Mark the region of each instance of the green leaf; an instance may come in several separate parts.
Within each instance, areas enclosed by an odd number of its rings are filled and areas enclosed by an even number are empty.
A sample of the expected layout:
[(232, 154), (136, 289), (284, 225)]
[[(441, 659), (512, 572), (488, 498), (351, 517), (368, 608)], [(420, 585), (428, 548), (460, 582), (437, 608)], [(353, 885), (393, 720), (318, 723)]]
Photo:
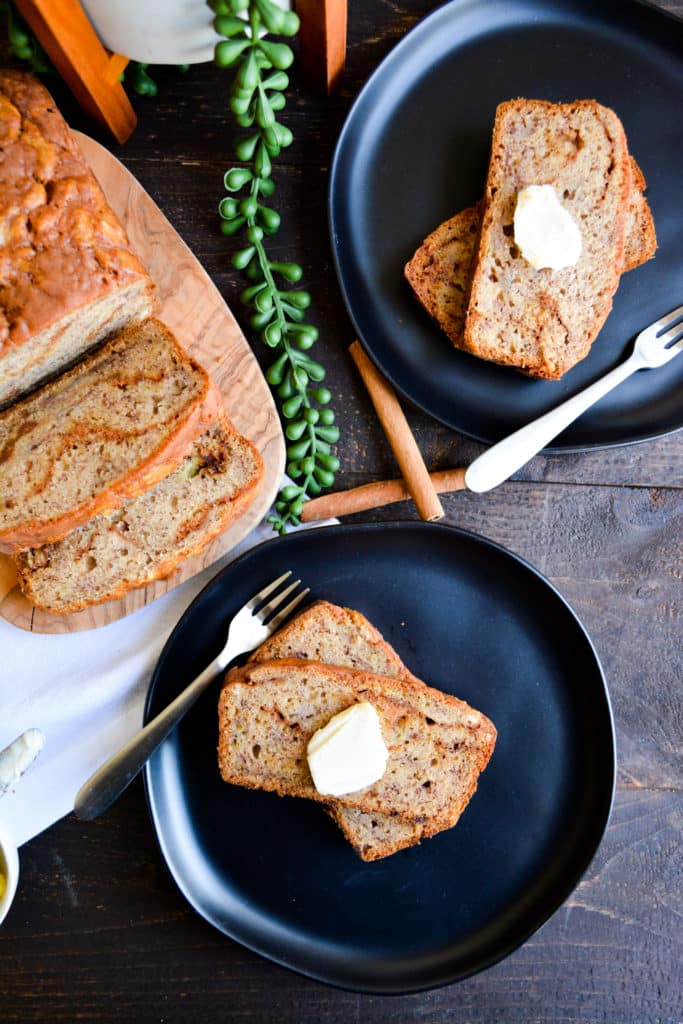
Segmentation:
[(271, 234), (278, 230), (281, 219), (279, 213), (276, 211), (267, 207), (260, 207), (258, 216), (268, 233)]
[(335, 479), (334, 473), (320, 466), (314, 470), (314, 477), (323, 487), (331, 487)]
[(280, 326), (277, 322), (273, 322), (266, 327), (263, 336), (264, 340), (268, 346), (275, 347), (280, 343), (282, 336), (282, 331)]
[(318, 451), (317, 456), (319, 464), (324, 468), (335, 474), (340, 469), (340, 461), (336, 456), (319, 452)]
[(305, 456), (310, 447), (310, 439), (305, 439), (288, 446), (287, 450), (288, 456), (290, 460), (300, 460)]
[(263, 312), (270, 311), (274, 306), (272, 289), (267, 286), (259, 291), (254, 300), (254, 305), (258, 311)]
[(239, 139), (235, 144), (235, 153), (239, 160), (246, 163), (252, 159), (257, 146), (260, 140), (259, 132), (244, 138)]
[(224, 185), (227, 191), (232, 192), (237, 191), (253, 179), (252, 172), (247, 168), (242, 168), (236, 167), (231, 169), (224, 175)]
[(255, 250), (253, 246), (249, 246), (241, 250), (235, 252), (232, 257), (232, 263), (235, 268), (243, 271), (250, 262), (255, 253)]
[(261, 39), (259, 45), (262, 51), (277, 70), (285, 70), (290, 67), (293, 62), (294, 56), (292, 49), (287, 44), (271, 42)]
[(322, 426), (318, 425), (316, 428), (316, 435), (328, 442), (335, 445), (339, 439), (339, 429), (335, 426)]
[(288, 355), (285, 351), (266, 371), (265, 375), (268, 382), (271, 386), (278, 386), (282, 381), (287, 367), (288, 359)]
[(217, 33), (226, 37), (233, 37), (237, 35), (244, 34), (246, 26), (244, 20), (225, 13), (219, 13), (215, 18), (213, 24)]
[(309, 307), (311, 300), (310, 294), (306, 291), (302, 290), (288, 291), (286, 297), (288, 302), (295, 306), (297, 309), (304, 310)]
[(305, 420), (297, 420), (287, 425), (285, 432), (288, 439), (292, 441), (298, 441), (306, 431), (307, 427)]
[(302, 395), (294, 395), (285, 401), (282, 406), (282, 411), (285, 418), (290, 419), (297, 415), (304, 399)]
[(222, 221), (220, 226), (221, 228), (221, 232), (226, 235), (231, 236), (237, 232), (246, 222), (244, 218), (239, 216), (227, 221)]
[(215, 62), (220, 67), (229, 67), (234, 64), (246, 47), (250, 45), (250, 39), (225, 39), (216, 44), (214, 55)]
[[(298, 264), (294, 263), (270, 262), (270, 269), (277, 273), (290, 283), (297, 283), (301, 278), (303, 273), (302, 269)], [(303, 330), (297, 327), (296, 330)]]
[(257, 176), (261, 178), (267, 178), (271, 175), (272, 165), (265, 143), (261, 142), (256, 153), (254, 160), (254, 171)]
[(259, 68), (256, 59), (254, 50), (252, 49), (238, 71), (236, 78), (237, 82), (242, 89), (253, 92), (258, 85), (260, 77)]
[(224, 197), (219, 204), (219, 214), (223, 220), (231, 220), (237, 215), (238, 209), (237, 202), (232, 198)]
[(289, 82), (289, 78), (284, 71), (276, 71), (262, 81), (262, 88), (269, 90), (275, 90), (282, 91), (288, 88)]

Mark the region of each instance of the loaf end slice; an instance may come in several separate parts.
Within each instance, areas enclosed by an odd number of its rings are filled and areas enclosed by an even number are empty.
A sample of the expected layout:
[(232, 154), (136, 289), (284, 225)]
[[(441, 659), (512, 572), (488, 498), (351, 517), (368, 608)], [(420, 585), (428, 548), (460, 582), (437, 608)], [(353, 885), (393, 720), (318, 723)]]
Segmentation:
[(204, 370), (184, 352), (170, 331), (158, 321), (151, 320), (122, 332), (63, 375), (0, 413), (0, 550), (11, 553), (58, 540), (96, 514), (112, 510), (159, 482), (183, 461), (188, 445), (219, 418), (223, 401)]
[(153, 488), (111, 513), (97, 516), (55, 543), (25, 551), (15, 557), (20, 585), (30, 603), (56, 613), (66, 613), (125, 596), (130, 591), (171, 575), (183, 561), (199, 552), (246, 510), (258, 491), (263, 475), (263, 463), (258, 450), (223, 419), (192, 443), (181, 466)]
[[(500, 104), (496, 113), (479, 240), (473, 267), (463, 339), (464, 349), (479, 357), (514, 367), (532, 376), (556, 380), (585, 356), (610, 311), (623, 264), (626, 220), (633, 174), (622, 124), (614, 112), (591, 99), (564, 104), (522, 99)], [(528, 185), (550, 184), (581, 230), (583, 250), (577, 265), (560, 271), (533, 269), (515, 248), (513, 237), (513, 218), (517, 194)]]
[(44, 86), (25, 72), (0, 69), (0, 339), (0, 405), (6, 404), (74, 361), (88, 349), (127, 324), (144, 320), (154, 311), (155, 302), (152, 282), (133, 250), (122, 226), (109, 206), (76, 141)]

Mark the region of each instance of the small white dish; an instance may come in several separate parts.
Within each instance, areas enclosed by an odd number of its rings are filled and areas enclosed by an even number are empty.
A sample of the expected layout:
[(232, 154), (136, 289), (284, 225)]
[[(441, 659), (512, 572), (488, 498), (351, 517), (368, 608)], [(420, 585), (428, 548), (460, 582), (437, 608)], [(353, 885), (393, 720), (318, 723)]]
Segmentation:
[(4, 920), (12, 903), (16, 892), (19, 876), (19, 861), (17, 847), (9, 831), (4, 823), (0, 822), (0, 925)]

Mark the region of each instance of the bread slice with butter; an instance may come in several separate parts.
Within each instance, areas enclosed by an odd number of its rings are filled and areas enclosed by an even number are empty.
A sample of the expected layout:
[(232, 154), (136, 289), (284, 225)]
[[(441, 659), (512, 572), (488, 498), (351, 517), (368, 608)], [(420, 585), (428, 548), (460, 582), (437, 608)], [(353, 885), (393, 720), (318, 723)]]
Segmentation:
[[(433, 698), (434, 692), (409, 671), (395, 651), (383, 638), (377, 629), (359, 612), (324, 601), (317, 601), (294, 618), (264, 643), (252, 656), (251, 660), (258, 662), (290, 658), (297, 658), (355, 668), (398, 679), (408, 684), (413, 696), (418, 690), (423, 701), (422, 710), (428, 717), (470, 730), (472, 747), (481, 746), (482, 763), (487, 763), (495, 743), (495, 730), (490, 722), (464, 702), (451, 698), (447, 701)], [(377, 860), (417, 843), (440, 830), (432, 821), (416, 822), (392, 814), (366, 813), (330, 800), (325, 807), (360, 857), (367, 861)]]
[[(473, 259), (476, 249), (481, 219), (481, 204), (477, 203), (445, 221), (426, 238), (405, 266), (405, 276), (419, 301), (457, 348), (463, 348), (463, 334)], [(623, 273), (635, 269), (654, 257), (657, 247), (656, 233), (653, 218), (645, 195), (646, 181), (636, 161), (631, 157), (633, 180), (627, 218)]]
[(221, 775), (225, 782), (328, 803), (329, 799), (314, 787), (307, 762), (307, 746), (313, 735), (335, 715), (359, 701), (371, 702), (380, 719), (382, 736), (390, 754), (385, 772), (381, 779), (369, 787), (334, 798), (339, 805), (366, 812), (398, 815), (418, 824), (428, 819), (434, 832), (454, 825), (475, 789), (479, 775), (488, 762), (495, 742), (495, 729), (486, 717), (470, 708), (465, 723), (449, 726), (433, 716), (447, 704), (462, 705), (454, 698), (428, 687), (418, 688), (413, 683), (360, 670), (293, 659), (248, 664), (229, 673), (219, 699), (219, 735), (218, 758)]
[(20, 553), (15, 559), (21, 589), (32, 604), (62, 614), (121, 597), (133, 590), (170, 575), (186, 559), (198, 553), (245, 511), (255, 496), (263, 476), (263, 463), (258, 450), (223, 418), (190, 445), (180, 466), (156, 486), (112, 512), (98, 515), (57, 542)]
[[(615, 112), (590, 99), (564, 103), (519, 99), (500, 104), (496, 112), (477, 251), (474, 257), (462, 345), (470, 353), (542, 379), (557, 379), (587, 355), (593, 341), (609, 313), (624, 262), (627, 216), (633, 176), (624, 129)], [(557, 270), (535, 269), (522, 255), (514, 240), (513, 225), (517, 197), (524, 188), (551, 185), (563, 208), (580, 230), (583, 250), (576, 265)]]

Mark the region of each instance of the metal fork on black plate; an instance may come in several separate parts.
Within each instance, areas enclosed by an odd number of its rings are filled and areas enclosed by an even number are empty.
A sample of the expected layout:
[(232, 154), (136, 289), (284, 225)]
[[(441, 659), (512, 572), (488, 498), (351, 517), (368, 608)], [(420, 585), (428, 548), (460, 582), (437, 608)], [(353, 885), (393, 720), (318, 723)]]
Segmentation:
[(656, 321), (638, 334), (631, 355), (622, 363), (588, 387), (539, 418), (521, 428), (483, 453), (467, 468), (464, 482), (469, 490), (479, 493), (486, 492), (501, 483), (519, 469), (591, 406), (636, 371), (663, 366), (683, 350), (683, 305)]
[(291, 575), (290, 570), (256, 593), (235, 615), (228, 626), (226, 641), (220, 653), (169, 705), (94, 773), (80, 789), (75, 799), (74, 810), (79, 818), (92, 819), (103, 813), (127, 787), (158, 747), (217, 676), (239, 655), (252, 651), (267, 639), (285, 620), (309, 592), (309, 588), (301, 589), (283, 608), (283, 602), (301, 585), (299, 579), (264, 603)]

